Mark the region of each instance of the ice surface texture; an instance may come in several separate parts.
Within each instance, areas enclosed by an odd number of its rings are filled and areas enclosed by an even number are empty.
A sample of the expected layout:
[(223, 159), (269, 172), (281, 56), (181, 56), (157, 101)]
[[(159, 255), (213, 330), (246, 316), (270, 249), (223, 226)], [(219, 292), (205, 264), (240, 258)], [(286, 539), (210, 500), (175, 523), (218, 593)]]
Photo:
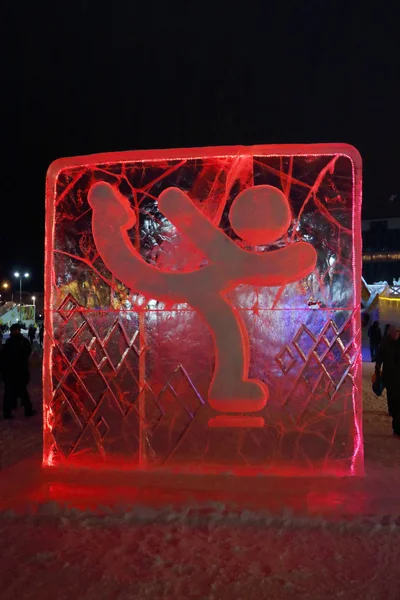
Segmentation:
[(361, 272), (360, 253), (361, 162), (357, 151), (346, 145), (291, 146), (234, 147), (116, 153), (58, 160), (50, 166), (47, 183), (45, 397), (44, 463), (77, 465), (229, 471), (244, 474), (252, 472), (351, 474), (363, 472), (361, 419), (359, 317)]

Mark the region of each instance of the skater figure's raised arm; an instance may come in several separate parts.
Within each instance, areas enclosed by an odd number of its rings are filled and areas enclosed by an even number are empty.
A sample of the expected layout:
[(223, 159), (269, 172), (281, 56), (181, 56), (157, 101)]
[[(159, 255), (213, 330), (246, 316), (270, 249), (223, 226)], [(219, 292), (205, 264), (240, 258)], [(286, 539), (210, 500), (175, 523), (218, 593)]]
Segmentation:
[(89, 191), (88, 200), (93, 212), (92, 217), (92, 232), (97, 249), (105, 265), (114, 276), (126, 285), (130, 289), (160, 300), (180, 300), (180, 295), (174, 296), (174, 289), (171, 285), (172, 279), (177, 275), (164, 272), (146, 262), (135, 249), (132, 245), (127, 232), (135, 225), (137, 218), (128, 201), (117, 189), (105, 182), (101, 182), (94, 185)]
[(228, 262), (234, 259), (240, 250), (236, 243), (227, 236), (222, 230), (217, 227), (200, 211), (186, 194), (176, 187), (170, 187), (160, 194), (158, 202), (159, 208), (163, 215), (167, 217), (178, 230), (189, 238), (194, 245), (212, 262)]

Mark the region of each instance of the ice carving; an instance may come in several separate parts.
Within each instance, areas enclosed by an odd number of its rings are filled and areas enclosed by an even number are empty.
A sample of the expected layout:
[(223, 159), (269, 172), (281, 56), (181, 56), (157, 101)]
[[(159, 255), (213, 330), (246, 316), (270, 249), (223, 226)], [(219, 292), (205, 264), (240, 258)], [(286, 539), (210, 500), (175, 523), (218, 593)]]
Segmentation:
[[(268, 396), (268, 388), (261, 380), (248, 379), (249, 359), (249, 344), (246, 329), (240, 314), (226, 299), (225, 294), (241, 284), (264, 286), (285, 285), (305, 277), (314, 269), (317, 256), (312, 244), (299, 242), (271, 252), (257, 253), (244, 250), (202, 214), (185, 193), (177, 188), (169, 188), (160, 195), (158, 202), (160, 210), (178, 230), (188, 237), (210, 262), (207, 266), (187, 272), (171, 273), (147, 264), (132, 245), (126, 232), (135, 225), (137, 218), (127, 199), (108, 183), (97, 183), (89, 190), (88, 201), (93, 210), (92, 231), (96, 247), (106, 267), (131, 290), (156, 299), (189, 304), (204, 318), (213, 336), (215, 349), (215, 367), (210, 386), (208, 401), (213, 408), (220, 411), (242, 413), (259, 411), (265, 406)], [(235, 198), (230, 213), (233, 230), (250, 244), (272, 244), (286, 232), (290, 223), (290, 211), (288, 202), (281, 190), (266, 185), (247, 188)], [(217, 417), (212, 424), (241, 425), (242, 419), (224, 417), (219, 422)], [(246, 418), (247, 427), (252, 422)]]
[(47, 183), (46, 270), (46, 334), (44, 364), (44, 465), (62, 465), (153, 467), (196, 470), (233, 470), (237, 475), (255, 470), (265, 473), (321, 473), (339, 475), (363, 472), (360, 388), (360, 289), (361, 275), (360, 212), (361, 186), (359, 154), (349, 146), (329, 144), (313, 146), (265, 146), (249, 148), (214, 148), (105, 154), (57, 161), (50, 168)]

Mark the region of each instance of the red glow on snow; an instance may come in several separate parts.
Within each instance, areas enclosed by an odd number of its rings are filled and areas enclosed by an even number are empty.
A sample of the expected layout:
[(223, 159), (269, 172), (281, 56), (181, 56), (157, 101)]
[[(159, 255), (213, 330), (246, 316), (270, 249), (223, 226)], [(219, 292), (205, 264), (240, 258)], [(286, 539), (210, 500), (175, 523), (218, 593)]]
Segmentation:
[[(46, 267), (46, 335), (44, 373), (44, 465), (125, 465), (155, 468), (233, 469), (238, 475), (244, 469), (288, 471), (288, 464), (307, 472), (332, 473), (332, 464), (337, 464), (337, 473), (359, 474), (363, 471), (361, 418), (359, 301), (361, 276), (360, 213), (361, 191), (359, 154), (352, 148), (342, 145), (285, 146), (118, 153), (57, 161), (50, 167), (47, 186)], [(338, 204), (326, 201), (334, 189), (343, 201)]]

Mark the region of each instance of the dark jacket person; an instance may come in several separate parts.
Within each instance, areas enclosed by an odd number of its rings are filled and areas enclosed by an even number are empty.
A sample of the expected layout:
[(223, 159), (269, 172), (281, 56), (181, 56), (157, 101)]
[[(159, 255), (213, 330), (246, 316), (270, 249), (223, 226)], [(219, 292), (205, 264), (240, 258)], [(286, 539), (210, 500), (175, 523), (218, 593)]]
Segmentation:
[(393, 419), (393, 432), (400, 436), (400, 339), (400, 332), (395, 326), (391, 325), (386, 336), (381, 343), (376, 360), (376, 370), (378, 375), (382, 366), (382, 379), (387, 391), (388, 410)]
[(0, 354), (0, 366), (4, 383), (4, 399), (3, 406), (4, 418), (8, 419), (12, 419), (12, 411), (17, 408), (17, 401), (20, 397), (26, 416), (32, 416), (34, 413), (27, 388), (29, 380), (29, 359), (31, 352), (31, 343), (21, 333), (19, 324), (13, 324), (10, 329), (10, 337), (6, 342)]
[(381, 330), (379, 326), (379, 322), (375, 321), (369, 329), (368, 333), (370, 344), (371, 358), (371, 362), (375, 362), (377, 353), (382, 339), (382, 335)]

